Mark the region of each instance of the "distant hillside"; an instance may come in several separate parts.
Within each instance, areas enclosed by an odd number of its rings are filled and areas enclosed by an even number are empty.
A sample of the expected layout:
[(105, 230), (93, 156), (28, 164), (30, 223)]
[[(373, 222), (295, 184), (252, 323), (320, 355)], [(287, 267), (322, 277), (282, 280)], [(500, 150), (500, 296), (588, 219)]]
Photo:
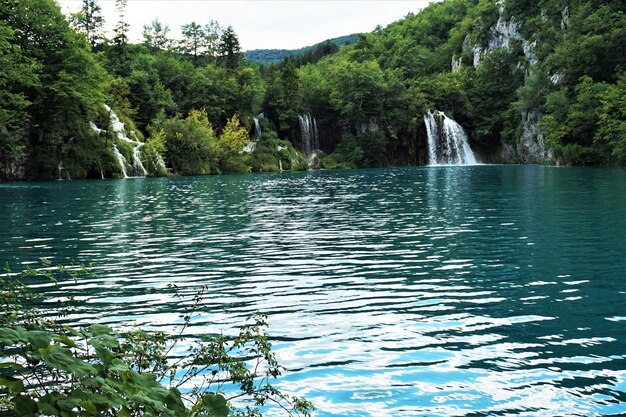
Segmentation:
[[(264, 64), (275, 62), (279, 62), (289, 56), (294, 57), (303, 55), (308, 50), (313, 50), (326, 41), (317, 44), (297, 49), (290, 50), (284, 49), (257, 49), (244, 52), (245, 58), (250, 62), (256, 62)], [(359, 38), (360, 34), (351, 34), (327, 40), (329, 42), (338, 46), (349, 45), (354, 44)]]

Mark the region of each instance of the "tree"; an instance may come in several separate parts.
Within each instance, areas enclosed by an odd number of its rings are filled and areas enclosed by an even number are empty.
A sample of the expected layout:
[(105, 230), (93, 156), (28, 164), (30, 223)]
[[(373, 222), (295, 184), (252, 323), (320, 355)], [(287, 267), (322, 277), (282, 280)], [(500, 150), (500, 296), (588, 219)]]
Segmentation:
[(207, 24), (205, 24), (204, 29), (204, 45), (206, 54), (211, 58), (211, 63), (215, 64), (219, 50), (220, 40), (222, 31), (221, 27), (217, 21), (212, 20)]
[(622, 72), (619, 77), (616, 84), (607, 86), (606, 90), (600, 97), (601, 105), (599, 111), (599, 127), (595, 135), (594, 141), (600, 146), (605, 147), (612, 157), (622, 164), (626, 161), (626, 72)]
[(35, 63), (23, 57), (19, 48), (13, 44), (14, 34), (7, 24), (0, 20), (0, 178), (13, 178), (17, 174), (12, 167), (24, 155), (25, 147), (23, 141), (23, 129), (30, 117), (27, 110), (31, 103), (27, 98), (26, 92), (28, 88), (36, 87), (38, 80), (38, 68)]
[(230, 70), (236, 70), (240, 65), (242, 61), (242, 56), (241, 49), (237, 35), (230, 24), (223, 32), (220, 39), (219, 52), (219, 58), (218, 63), (226, 68)]
[[(304, 398), (286, 395), (272, 385), (272, 380), (280, 376), (285, 368), (278, 363), (267, 333), (267, 315), (257, 314), (243, 324), (235, 338), (217, 336), (192, 344), (186, 355), (171, 357), (186, 339), (185, 333), (208, 291), (208, 286), (200, 287), (190, 300), (192, 305), (184, 310), (182, 327), (173, 335), (136, 329), (122, 333), (102, 324), (72, 328), (61, 321), (61, 317), (74, 307), (71, 303), (61, 303), (55, 316), (39, 297), (28, 290), (29, 281), (42, 280), (53, 282), (70, 278), (74, 280), (90, 272), (84, 268), (77, 271), (60, 267), (52, 269), (49, 261), (43, 263), (48, 272), (29, 269), (21, 274), (0, 276), (0, 361), (3, 365), (0, 375), (0, 415), (15, 417), (74, 416), (96, 416), (225, 417), (229, 415), (262, 417), (260, 406), (272, 404), (281, 409), (290, 417), (310, 417), (313, 405)], [(235, 409), (230, 402), (236, 398), (253, 405)], [(237, 389), (228, 396), (221, 388), (225, 381)], [(187, 295), (174, 294), (182, 302), (187, 302)], [(183, 390), (184, 384), (193, 384), (193, 390)]]
[(166, 156), (167, 165), (176, 173), (184, 175), (205, 175), (218, 172), (219, 154), (219, 148), (216, 136), (205, 111), (201, 110), (192, 110), (186, 119), (175, 118), (166, 120), (158, 126), (164, 132), (167, 151)]
[(226, 152), (228, 156), (240, 153), (240, 152), (250, 140), (247, 129), (242, 126), (237, 115), (233, 115), (228, 121), (222, 133), (219, 138), (219, 143)]
[[(58, 166), (61, 161), (79, 177), (86, 175), (95, 158), (99, 157), (91, 143), (86, 142), (90, 138), (88, 120), (101, 110), (104, 99), (105, 73), (89, 49), (84, 37), (72, 32), (57, 3), (52, 0), (21, 0), (17, 2), (4, 2), (0, 10), (0, 22), (7, 22), (13, 31), (10, 49), (19, 50), (19, 54), (28, 62), (28, 68), (35, 69), (38, 74), (38, 82), (27, 88), (12, 90), (16, 82), (10, 82), (8, 91), (20, 92), (24, 100), (29, 102), (27, 110), (30, 121), (22, 126), (24, 139), (30, 144), (29, 155), (26, 165), (26, 176), (30, 178), (58, 178)], [(14, 80), (19, 81), (28, 71), (24, 69), (24, 74), (19, 74)], [(19, 63), (19, 58), (8, 67)]]
[(169, 49), (172, 43), (172, 40), (168, 38), (168, 33), (170, 32), (170, 28), (166, 25), (162, 24), (157, 18), (149, 25), (144, 25), (143, 30), (144, 43), (150, 48), (154, 50), (165, 50)]
[(98, 0), (83, 0), (81, 10), (73, 16), (74, 24), (78, 31), (85, 35), (89, 44), (94, 48), (103, 38), (102, 30), (105, 21), (101, 13), (101, 8), (97, 1)]
[(127, 2), (127, 0), (115, 0), (116, 4), (116, 8), (119, 18), (118, 22), (114, 29), (115, 35), (113, 39), (121, 62), (121, 71), (122, 75), (126, 75), (127, 69), (127, 62), (126, 52), (128, 41), (128, 33), (130, 26), (126, 21), (125, 17)]
[(220, 168), (222, 172), (248, 172), (251, 170), (250, 161), (250, 154), (242, 152), (245, 146), (250, 140), (247, 129), (241, 124), (237, 115), (233, 115), (227, 122), (221, 134), (218, 139), (218, 143), (220, 150)]
[(183, 25), (181, 28), (183, 39), (180, 43), (180, 48), (183, 53), (193, 56), (194, 62), (197, 62), (197, 57), (203, 53), (205, 41), (205, 32), (201, 25), (194, 22)]
[(332, 106), (345, 118), (355, 123), (360, 122), (366, 122), (381, 116), (388, 86), (384, 73), (376, 61), (369, 61), (362, 63), (345, 62), (339, 65), (333, 78), (330, 100)]

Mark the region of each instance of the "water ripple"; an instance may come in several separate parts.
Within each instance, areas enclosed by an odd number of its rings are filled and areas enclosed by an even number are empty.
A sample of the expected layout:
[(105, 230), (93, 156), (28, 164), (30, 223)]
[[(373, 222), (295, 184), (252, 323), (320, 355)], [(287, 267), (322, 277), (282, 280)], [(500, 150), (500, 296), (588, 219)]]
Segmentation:
[[(60, 263), (93, 262), (97, 276), (57, 284), (41, 283), (34, 287), (47, 294), (50, 308), (73, 295), (79, 307), (67, 320), (79, 323), (103, 322), (121, 326), (137, 323), (152, 329), (169, 330), (181, 322), (180, 313), (201, 284), (210, 291), (186, 332), (191, 337), (215, 333), (233, 334), (243, 319), (257, 311), (269, 312), (274, 345), (280, 361), (290, 369), (278, 385), (312, 400), (318, 408), (317, 416), (474, 416), (478, 415), (589, 416), (626, 414), (626, 314), (623, 303), (626, 292), (626, 174), (623, 170), (480, 166), (427, 169), (401, 169), (118, 181), (0, 184), (0, 254), (2, 263), (32, 265), (42, 256)], [(179, 302), (169, 284), (176, 284), (185, 300)]]

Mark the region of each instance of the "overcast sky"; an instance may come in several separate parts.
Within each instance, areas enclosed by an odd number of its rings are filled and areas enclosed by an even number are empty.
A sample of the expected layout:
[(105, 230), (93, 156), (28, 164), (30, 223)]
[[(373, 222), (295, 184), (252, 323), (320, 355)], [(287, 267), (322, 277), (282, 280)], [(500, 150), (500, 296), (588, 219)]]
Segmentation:
[[(230, 24), (238, 35), (243, 50), (258, 49), (294, 49), (314, 44), (329, 38), (355, 33), (372, 31), (379, 24), (384, 26), (403, 17), (410, 12), (417, 12), (433, 0), (386, 0), (378, 1), (308, 0), (274, 1), (264, 0), (230, 1), (182, 0), (128, 0), (127, 19), (130, 24), (130, 39), (134, 42), (141, 41), (142, 27), (156, 18), (170, 27), (172, 37), (179, 37), (181, 25), (194, 21), (200, 25), (216, 19), (224, 28)], [(108, 37), (117, 19), (114, 0), (99, 0), (106, 23)], [(79, 11), (82, 0), (57, 0), (64, 13)]]

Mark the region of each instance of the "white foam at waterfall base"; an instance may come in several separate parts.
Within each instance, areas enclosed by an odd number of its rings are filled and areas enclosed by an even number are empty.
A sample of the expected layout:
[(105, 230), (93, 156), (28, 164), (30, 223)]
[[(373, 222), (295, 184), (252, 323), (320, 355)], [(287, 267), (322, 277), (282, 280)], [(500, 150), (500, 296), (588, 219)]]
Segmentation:
[(429, 110), (424, 116), (424, 121), (426, 126), (429, 152), (429, 165), (433, 166), (444, 165), (473, 165), (477, 164), (477, 160), (469, 145), (467, 136), (462, 127), (452, 119), (447, 117), (444, 112), (438, 111), (433, 112)]

